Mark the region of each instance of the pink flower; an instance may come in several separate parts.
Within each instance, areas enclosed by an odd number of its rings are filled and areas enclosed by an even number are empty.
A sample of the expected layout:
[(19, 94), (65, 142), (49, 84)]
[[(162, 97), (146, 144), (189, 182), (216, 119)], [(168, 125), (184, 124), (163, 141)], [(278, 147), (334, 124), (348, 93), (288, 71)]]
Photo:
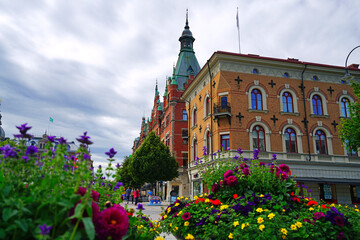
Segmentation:
[(275, 172), (273, 171), (278, 172), (279, 168), (274, 165), (271, 165), (270, 170), (271, 173), (273, 173)]
[(98, 239), (106, 239), (121, 240), (123, 236), (125, 236), (129, 227), (129, 221), (128, 216), (125, 209), (121, 206), (115, 203), (112, 207), (104, 209), (99, 215), (95, 222), (95, 228), (97, 235)]
[(91, 190), (91, 194), (92, 198), (95, 202), (97, 202), (99, 201), (99, 197), (101, 195), (97, 192), (93, 190)]
[(189, 212), (185, 212), (182, 216), (182, 219), (185, 221), (189, 220), (191, 217)]
[(233, 171), (231, 170), (229, 170), (225, 172), (224, 175), (224, 179), (226, 179), (228, 177), (233, 175)]
[(264, 162), (260, 162), (259, 165), (260, 166), (265, 166), (265, 163)]
[(87, 189), (83, 187), (79, 187), (77, 193), (78, 194), (82, 196), (84, 196), (87, 190)]
[(212, 186), (212, 192), (215, 193), (220, 189), (220, 186), (216, 183), (215, 182)]
[(229, 177), (225, 179), (226, 184), (229, 186), (235, 186), (237, 183), (237, 178), (234, 176), (229, 176)]
[(243, 169), (242, 170), (243, 174), (246, 176), (250, 174), (250, 172), (249, 168), (245, 168)]

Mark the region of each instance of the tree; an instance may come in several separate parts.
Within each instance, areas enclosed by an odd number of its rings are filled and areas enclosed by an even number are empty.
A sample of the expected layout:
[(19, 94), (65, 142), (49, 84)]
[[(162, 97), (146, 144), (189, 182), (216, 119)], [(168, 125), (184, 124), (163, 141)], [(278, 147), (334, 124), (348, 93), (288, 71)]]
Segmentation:
[(136, 181), (143, 184), (147, 182), (150, 183), (154, 183), (157, 181), (169, 181), (173, 179), (178, 176), (178, 164), (174, 157), (170, 153), (169, 148), (163, 144), (158, 136), (156, 136), (154, 132), (151, 132), (146, 138), (139, 149), (135, 152), (132, 158), (131, 163), (131, 170), (132, 176)]
[(133, 177), (132, 178), (132, 174), (130, 171), (131, 163), (131, 159), (129, 156), (125, 156), (124, 160), (121, 167), (117, 169), (116, 178), (118, 182), (122, 182), (127, 188), (127, 186), (134, 187), (140, 187), (142, 184), (135, 181)]
[[(349, 108), (350, 116), (349, 118), (342, 118), (341, 121), (341, 125), (339, 126), (340, 136), (341, 141), (343, 142), (349, 152), (356, 151), (356, 152), (359, 150), (360, 146), (360, 103), (358, 102), (354, 102), (349, 104)], [(353, 89), (354, 93), (359, 100), (360, 98), (360, 84), (358, 83), (353, 82), (352, 81), (351, 86)]]

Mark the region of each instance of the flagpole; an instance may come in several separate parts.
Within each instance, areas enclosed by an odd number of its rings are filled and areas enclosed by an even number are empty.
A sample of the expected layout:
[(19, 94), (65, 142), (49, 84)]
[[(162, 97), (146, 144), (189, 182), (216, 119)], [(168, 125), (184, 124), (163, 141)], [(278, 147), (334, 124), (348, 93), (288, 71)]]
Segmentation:
[(236, 18), (237, 22), (238, 36), (239, 51), (239, 53), (241, 53), (240, 40), (240, 34), (239, 23), (238, 10), (238, 6), (237, 9), (237, 13)]

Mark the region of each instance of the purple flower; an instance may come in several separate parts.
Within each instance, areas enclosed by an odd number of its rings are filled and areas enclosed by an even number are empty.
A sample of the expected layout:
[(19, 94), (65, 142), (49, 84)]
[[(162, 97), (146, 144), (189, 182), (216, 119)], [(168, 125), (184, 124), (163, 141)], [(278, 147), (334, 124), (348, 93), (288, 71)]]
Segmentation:
[(233, 158), (233, 159), (238, 160), (239, 158), (239, 156), (235, 155)]
[(48, 141), (54, 143), (55, 143), (55, 136), (47, 136)]
[(138, 210), (145, 210), (142, 204), (140, 202), (137, 207)]
[(98, 168), (101, 169), (102, 168), (101, 165), (98, 165)]
[(277, 158), (277, 154), (273, 154), (272, 156), (272, 160), (276, 160)]
[(90, 155), (89, 155), (85, 153), (84, 152), (83, 159), (86, 160), (90, 160), (91, 156), (90, 158)]
[(0, 153), (4, 154), (4, 158), (10, 158), (14, 157), (13, 158), (17, 157), (16, 147), (12, 147), (8, 144), (2, 147), (0, 147)]
[(28, 146), (26, 151), (25, 154), (28, 155), (32, 155), (38, 152), (38, 148), (35, 146)]
[(93, 143), (94, 142), (90, 141), (90, 137), (88, 136), (87, 135), (87, 131), (86, 133), (85, 131), (83, 136), (80, 136), (80, 138), (77, 138), (77, 141), (81, 142), (82, 144), (89, 145)]
[(113, 149), (115, 148), (111, 148), (108, 153), (107, 151), (105, 154), (109, 156), (109, 158), (113, 158), (117, 152)]
[(253, 159), (259, 159), (258, 154), (259, 156), (259, 149), (255, 149), (253, 155)]
[(102, 182), (101, 185), (104, 186), (105, 186), (105, 182)]
[(337, 237), (338, 240), (346, 239), (345, 238), (345, 237), (343, 233), (344, 232), (340, 232)]
[(26, 156), (22, 156), (22, 157), (25, 162), (25, 163), (29, 161), (29, 158)]
[(120, 168), (121, 166), (118, 162), (116, 165), (116, 168)]
[(41, 231), (42, 236), (43, 235), (47, 235), (49, 234), (51, 229), (52, 229), (52, 226), (48, 226), (45, 224), (41, 226), (41, 224), (39, 227)]
[(243, 158), (243, 161), (249, 161), (249, 159), (247, 158)]
[(238, 154), (240, 154), (240, 156), (243, 152), (243, 150), (239, 147), (237, 150)]
[(59, 138), (59, 143), (62, 144), (66, 144), (67, 142), (67, 140), (62, 137)]
[(27, 134), (27, 131), (33, 127), (31, 127), (25, 126), (28, 124), (26, 123), (19, 126), (17, 126), (15, 127), (19, 129), (20, 134), (14, 134), (14, 137), (19, 138), (26, 138), (30, 139), (33, 138), (33, 135)]
[(203, 148), (203, 156), (206, 156), (207, 154), (207, 147), (205, 145)]

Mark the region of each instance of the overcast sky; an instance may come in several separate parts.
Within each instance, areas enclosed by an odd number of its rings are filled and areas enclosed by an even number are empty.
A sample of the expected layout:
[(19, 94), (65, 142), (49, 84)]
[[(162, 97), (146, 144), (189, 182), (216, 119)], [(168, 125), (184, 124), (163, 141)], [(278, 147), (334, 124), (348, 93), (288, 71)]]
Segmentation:
[[(28, 1), (0, 1), (0, 91), (2, 122), (7, 137), (12, 137), (17, 131), (15, 125), (26, 123), (33, 127), (30, 132), (39, 137), (47, 131), (50, 135), (63, 136), (72, 142), (86, 130), (94, 143), (91, 148), (95, 165), (106, 162), (105, 152), (113, 146), (118, 153), (116, 156), (117, 162), (121, 162), (123, 157), (130, 154), (134, 139), (139, 136), (142, 116), (148, 118), (153, 105), (155, 84), (158, 79), (160, 95), (164, 93), (166, 77), (172, 75), (172, 67), (176, 63), (180, 47), (179, 39), (185, 24), (186, 9), (189, 8), (189, 25), (195, 39), (194, 49), (201, 68), (215, 51), (239, 52), (239, 48), (236, 21), (236, 9), (239, 8), (240, 37), (241, 53), (280, 58), (296, 58), (303, 61), (343, 66), (347, 55), (354, 47), (360, 45), (360, 0), (256, 0), (248, 1), (182, 0), (172, 1), (134, 0), (130, 1), (118, 0), (88, 0)], [(348, 63), (360, 63), (360, 47), (351, 54)], [(50, 124), (49, 117), (53, 118), (54, 122)]]

